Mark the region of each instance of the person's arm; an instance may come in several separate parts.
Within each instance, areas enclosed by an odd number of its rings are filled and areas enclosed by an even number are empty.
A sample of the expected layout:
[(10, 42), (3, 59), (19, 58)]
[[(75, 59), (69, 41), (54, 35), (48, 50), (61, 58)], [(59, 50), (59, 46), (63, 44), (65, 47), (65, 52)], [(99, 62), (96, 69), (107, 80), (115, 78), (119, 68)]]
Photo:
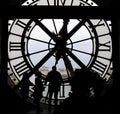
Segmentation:
[(63, 81), (62, 76), (59, 72), (60, 80), (61, 84)]

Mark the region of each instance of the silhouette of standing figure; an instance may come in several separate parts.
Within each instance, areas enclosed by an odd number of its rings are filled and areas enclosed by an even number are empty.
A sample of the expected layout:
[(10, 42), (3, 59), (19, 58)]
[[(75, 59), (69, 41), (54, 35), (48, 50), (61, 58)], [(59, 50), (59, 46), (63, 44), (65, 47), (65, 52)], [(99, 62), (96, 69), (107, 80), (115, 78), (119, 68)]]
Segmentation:
[(89, 75), (90, 75), (89, 71), (86, 70), (88, 69), (75, 69), (74, 74), (74, 75), (75, 76), (71, 77), (70, 82), (71, 88), (71, 92), (69, 93), (69, 97), (66, 98), (60, 106), (59, 110), (56, 111), (56, 114), (64, 114), (75, 113), (79, 113), (84, 112), (84, 114), (86, 114), (89, 109), (88, 106), (89, 108), (89, 98), (90, 88), (90, 84)]
[(51, 99), (54, 92), (55, 103), (55, 106), (57, 106), (58, 97), (58, 93), (60, 90), (60, 86), (62, 81), (62, 77), (60, 73), (57, 71), (56, 72), (56, 68), (54, 65), (52, 68), (52, 72), (51, 70), (47, 75), (46, 82), (46, 84), (48, 80), (49, 84), (48, 88), (49, 100), (49, 110), (51, 110)]
[(92, 79), (91, 77), (92, 81), (92, 85), (94, 90), (95, 96), (95, 98), (98, 102), (98, 100), (101, 101), (102, 94), (105, 87), (105, 83), (106, 83), (105, 79), (104, 79), (101, 77), (100, 76), (98, 73), (94, 72), (92, 72)]
[(36, 78), (35, 79), (35, 83), (33, 96), (34, 98), (34, 102), (36, 105), (36, 110), (38, 114), (40, 110), (41, 112), (42, 110), (40, 107), (40, 99), (42, 98), (44, 89), (43, 83), (41, 79), (41, 73), (36, 71), (35, 74)]
[(82, 97), (86, 97), (89, 93), (90, 85), (91, 87), (90, 75), (89, 71), (88, 71), (85, 69), (76, 69), (74, 73), (75, 75), (71, 80), (70, 85), (71, 83), (71, 91), (76, 95), (80, 97), (81, 96)]
[(33, 86), (33, 85), (30, 81), (28, 77), (28, 73), (24, 73), (22, 80), (17, 84), (19, 85), (16, 85), (14, 89), (21, 87), (20, 88), (23, 100), (24, 104), (25, 103), (28, 97), (29, 93), (29, 86)]

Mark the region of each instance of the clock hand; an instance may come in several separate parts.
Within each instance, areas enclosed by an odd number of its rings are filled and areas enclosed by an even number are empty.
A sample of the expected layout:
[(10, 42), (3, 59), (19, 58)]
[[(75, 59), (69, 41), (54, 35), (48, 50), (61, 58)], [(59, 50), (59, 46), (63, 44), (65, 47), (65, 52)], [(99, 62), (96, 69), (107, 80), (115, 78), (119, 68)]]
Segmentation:
[(63, 54), (62, 57), (63, 55), (63, 60), (65, 64), (67, 73), (68, 74), (68, 78), (72, 77), (73, 75), (73, 68), (71, 63), (68, 57), (64, 52)]
[(63, 38), (65, 38), (68, 33), (67, 31), (67, 27), (68, 25), (69, 19), (63, 19), (63, 25), (60, 31), (59, 30), (59, 35)]
[(55, 43), (56, 41), (56, 35), (53, 33), (43, 24), (37, 19), (33, 19), (38, 26), (41, 26), (39, 27), (43, 29), (42, 30), (46, 33), (47, 33), (47, 35), (51, 37), (51, 40), (52, 38)]
[(77, 32), (80, 28), (83, 24), (84, 26), (84, 23), (88, 20), (85, 19), (80, 22), (68, 33), (67, 31), (67, 27), (69, 20), (70, 19), (64, 19), (64, 23), (63, 26), (60, 31), (59, 34), (61, 37), (61, 39), (56, 40), (61, 43), (59, 46), (60, 47), (64, 45), (65, 45), (67, 40), (71, 38), (70, 37), (74, 34), (76, 33), (74, 32)]
[[(56, 65), (63, 54), (64, 52), (63, 53), (65, 46), (66, 48), (66, 43), (67, 39), (66, 41), (65, 39), (68, 33), (67, 31), (67, 27), (69, 20), (70, 19), (63, 19), (63, 25), (60, 31), (59, 32), (59, 37), (58, 35), (56, 44), (58, 47), (56, 54), (56, 61), (55, 65)], [(62, 45), (61, 46), (61, 44), (62, 44)]]
[(54, 27), (56, 34), (58, 34), (56, 25), (54, 19), (52, 19)]
[(81, 67), (83, 68), (87, 68), (86, 67), (83, 62), (78, 59), (71, 51), (68, 51), (70, 50), (66, 48), (65, 50), (68, 55)]

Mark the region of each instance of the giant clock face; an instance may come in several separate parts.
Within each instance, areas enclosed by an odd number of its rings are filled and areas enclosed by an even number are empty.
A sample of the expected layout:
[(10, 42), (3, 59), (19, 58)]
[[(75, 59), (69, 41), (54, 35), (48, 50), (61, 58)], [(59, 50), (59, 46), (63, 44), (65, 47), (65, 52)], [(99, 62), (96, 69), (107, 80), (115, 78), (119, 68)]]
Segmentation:
[[(43, 75), (42, 76), (43, 81), (46, 77), (47, 73), (51, 70), (52, 66), (56, 64), (57, 59), (57, 69), (62, 75), (64, 83), (61, 87), (61, 90), (59, 94), (59, 100), (60, 102), (67, 97), (70, 90), (69, 78), (73, 76), (73, 71), (78, 68), (81, 69), (86, 67), (93, 71), (97, 72), (100, 76), (108, 80), (111, 75), (110, 71), (112, 67), (112, 49), (111, 26), (110, 28), (111, 21), (100, 19), (46, 19), (19, 19), (9, 20), (8, 33), (9, 31), (8, 40), (8, 74), (12, 83), (10, 83), (12, 87), (20, 82), (24, 73), (27, 72), (29, 73), (30, 80), (34, 85), (35, 74), (34, 74), (36, 70), (40, 71)], [(80, 5), (80, 3), (87, 5), (97, 5), (90, 0), (86, 1), (88, 2), (77, 0), (73, 0), (69, 1), (69, 0), (62, 1), (62, 0), (56, 3), (54, 0), (38, 0), (33, 2), (29, 0), (22, 5), (55, 5), (59, 2), (59, 5), (66, 6), (71, 4), (73, 6)], [(44, 102), (47, 95), (47, 91), (48, 87), (47, 86), (43, 94), (44, 96), (41, 102)], [(31, 87), (29, 97), (32, 98), (31, 94), (35, 90)]]

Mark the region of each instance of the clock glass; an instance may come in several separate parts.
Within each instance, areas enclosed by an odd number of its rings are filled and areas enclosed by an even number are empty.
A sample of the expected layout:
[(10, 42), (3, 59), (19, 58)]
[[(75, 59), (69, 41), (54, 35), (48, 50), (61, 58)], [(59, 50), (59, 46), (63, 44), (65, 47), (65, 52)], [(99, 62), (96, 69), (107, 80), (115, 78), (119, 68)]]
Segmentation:
[[(22, 76), (25, 72), (29, 72), (37, 66), (38, 71), (40, 71), (43, 75), (43, 81), (47, 74), (51, 69), (53, 65), (54, 66), (56, 62), (57, 54), (63, 52), (60, 57), (57, 63), (57, 68), (60, 72), (65, 83), (64, 84), (64, 93), (62, 93), (63, 91), (61, 86), (60, 100), (65, 98), (68, 97), (68, 93), (70, 90), (69, 82), (69, 78), (72, 77), (72, 73), (75, 69), (80, 68), (87, 67), (96, 72), (100, 74), (100, 76), (108, 80), (111, 74), (109, 73), (111, 68), (112, 68), (111, 60), (112, 56), (112, 46), (111, 31), (109, 25), (108, 27), (108, 23), (110, 23), (110, 21), (106, 21), (102, 19), (92, 19), (88, 20), (80, 19), (69, 19), (69, 21), (67, 25), (67, 31), (66, 35), (69, 36), (65, 41), (63, 40), (67, 37), (62, 36), (62, 32), (60, 32), (64, 26), (64, 19), (34, 19), (36, 20), (28, 19), (16, 19), (13, 21), (8, 21), (12, 23), (11, 25), (9, 24), (8, 48), (8, 54), (9, 60), (8, 65), (10, 77), (13, 83), (13, 86), (17, 84), (21, 80)], [(35, 80), (34, 72), (30, 78), (31, 81), (34, 85), (34, 78)], [(62, 45), (58, 44), (57, 43), (57, 41), (61, 41), (64, 45), (64, 49)], [(45, 98), (47, 94), (47, 89), (44, 93)], [(31, 87), (31, 92), (35, 91)], [(57, 44), (57, 49), (56, 47), (56, 43)], [(74, 29), (77, 28), (77, 30)]]

